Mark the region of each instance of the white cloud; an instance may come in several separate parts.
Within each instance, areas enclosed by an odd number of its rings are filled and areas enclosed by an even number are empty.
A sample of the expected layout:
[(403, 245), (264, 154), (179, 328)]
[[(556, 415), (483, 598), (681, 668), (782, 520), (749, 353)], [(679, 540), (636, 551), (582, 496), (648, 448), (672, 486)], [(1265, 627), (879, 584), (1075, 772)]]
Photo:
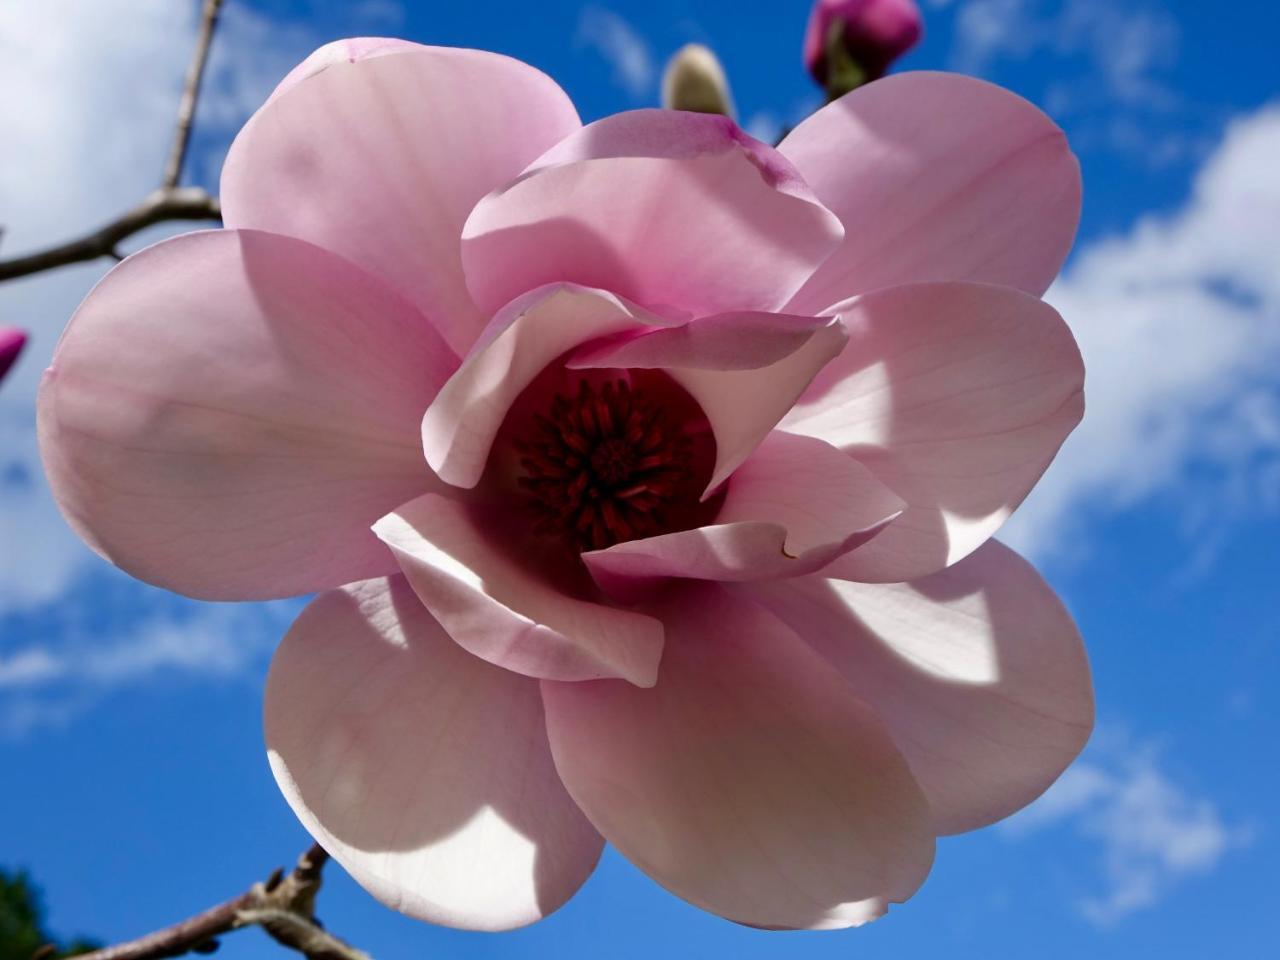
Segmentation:
[(956, 67), (967, 72), (984, 72), (1000, 59), (1023, 60), (1038, 54), (1050, 53), (1060, 58), (1079, 58), (1092, 76), (1103, 80), (1110, 95), (1124, 102), (1148, 101), (1153, 97), (1165, 100), (1171, 95), (1155, 76), (1175, 61), (1181, 32), (1174, 17), (1156, 7), (1119, 6), (1106, 0), (970, 0), (956, 8), (952, 60)]
[(1026, 0), (969, 0), (957, 9), (955, 16), (953, 46), (951, 57), (953, 67), (963, 72), (981, 73), (988, 69), (998, 57), (1025, 59), (1040, 42), (1041, 26), (1031, 15)]
[[(182, 81), (194, 41), (198, 4), (156, 0), (50, 0), (42, 3), (0, 3), (0, 119), (7, 161), (0, 165), (0, 256), (12, 256), (78, 235), (131, 207), (158, 184), (172, 133)], [(46, 366), (61, 329), (82, 298), (110, 264), (101, 261), (0, 284), (0, 322), (29, 329), (33, 340), (0, 391), (0, 611), (47, 603), (65, 592), (75, 577), (102, 565), (63, 524), (45, 485), (34, 434), (34, 396), (41, 370)], [(287, 70), (323, 41), (306, 23), (267, 20), (244, 3), (227, 4), (214, 43), (197, 122), (198, 144), (187, 176), (215, 183), (222, 155), (235, 132)], [(395, 16), (395, 6), (379, 0), (345, 12), (349, 24), (360, 26), (361, 9), (373, 29)], [(136, 246), (191, 227), (168, 224), (133, 242)]]
[(768, 111), (758, 111), (749, 118), (744, 125), (745, 132), (763, 142), (770, 143), (776, 143), (782, 134), (783, 124), (775, 113)]
[(63, 659), (40, 647), (23, 648), (11, 654), (0, 653), (0, 690), (20, 689), (53, 681), (65, 675), (67, 665)]
[(144, 685), (162, 677), (182, 676), (198, 682), (226, 680), (262, 663), (277, 639), (300, 607), (300, 601), (245, 605), (194, 604), (150, 590), (153, 609), (137, 609), (137, 600), (146, 596), (146, 587), (128, 591), (133, 607), (129, 621), (108, 631), (76, 623), (76, 617), (41, 622), (42, 630), (26, 632), (29, 639), (10, 642), (0, 652), (0, 738), (22, 738), (43, 727), (64, 725), (116, 691)]
[(1078, 542), (1088, 511), (1121, 509), (1152, 495), (1178, 491), (1194, 470), (1218, 478), (1210, 491), (1197, 491), (1203, 503), (1213, 503), (1219, 523), (1233, 502), (1242, 509), (1260, 504), (1280, 465), (1280, 181), (1275, 176), (1275, 158), (1280, 155), (1280, 103), (1236, 120), (1196, 177), (1190, 200), (1174, 214), (1145, 216), (1125, 234), (1086, 245), (1046, 297), (1064, 314), (1079, 340), (1086, 361), (1087, 416), (1036, 489), (1001, 535), (1022, 550), (1045, 556)]
[(1213, 871), (1230, 851), (1250, 841), (1250, 830), (1228, 824), (1211, 799), (1195, 795), (1161, 768), (1158, 754), (1150, 748), (1134, 749), (1120, 738), (1107, 746), (1092, 748), (1038, 801), (1001, 827), (1009, 836), (1024, 836), (1054, 826), (1069, 825), (1079, 836), (1101, 848), (1096, 890), (1078, 898), (1076, 905), (1087, 921), (1107, 927), (1136, 911), (1156, 905), (1178, 882)]
[(580, 13), (576, 43), (596, 50), (612, 67), (614, 81), (637, 100), (652, 96), (655, 90), (657, 71), (653, 56), (647, 43), (631, 24), (617, 13), (603, 8), (588, 6)]
[[(154, 188), (160, 177), (194, 24), (194, 5), (142, 0), (112, 5), (64, 0), (47, 4), (0, 4), (0, 88), (18, 93), (0, 98), (0, 127), (6, 131), (6, 151), (11, 161), (0, 166), (0, 221), (6, 228), (0, 250), (6, 257), (68, 238), (112, 217)], [(0, 285), (0, 314), (6, 323), (29, 328), (33, 340), (0, 395), (0, 608), (45, 602), (62, 593), (90, 555), (63, 524), (48, 495), (34, 439), (34, 391), (61, 327), (106, 265), (94, 264)]]
[[(288, 621), (276, 607), (213, 607), (195, 604), (130, 581), (92, 554), (63, 523), (44, 482), (34, 431), (35, 389), (65, 321), (109, 264), (101, 261), (0, 284), (0, 322), (28, 328), (33, 341), (0, 390), (0, 734), (13, 735), (77, 717), (111, 691), (177, 673), (196, 678), (225, 676), (257, 663)], [(0, 256), (12, 256), (75, 236), (119, 214), (158, 185), (172, 132), (183, 77), (194, 40), (198, 4), (163, 0), (46, 0), (40, 3), (0, 3), (0, 122), (6, 159), (0, 166)], [(213, 182), (222, 152), (236, 130), (288, 69), (323, 41), (305, 22), (271, 22), (245, 4), (227, 4), (214, 46), (197, 125), (197, 142), (188, 176)], [(399, 14), (383, 0), (343, 7), (344, 26), (379, 28)], [(187, 227), (175, 225), (152, 232), (137, 244)]]
[(400, 0), (358, 0), (358, 2), (348, 4), (349, 9), (356, 19), (386, 30), (397, 30), (403, 27), (405, 19), (405, 11)]
[[(1199, 158), (1221, 119), (1218, 112), (1179, 96), (1163, 77), (1176, 62), (1181, 41), (1179, 23), (1169, 11), (1154, 3), (1117, 4), (1108, 0), (969, 0), (938, 16), (950, 19), (952, 30), (950, 62), (953, 69), (1003, 80), (1001, 69), (1005, 64), (1051, 59), (1053, 70), (1044, 71), (1041, 89), (1022, 89), (1069, 129), (1076, 149), (1103, 150), (1124, 156), (1152, 169)], [(1016, 79), (1027, 81), (1025, 70)]]

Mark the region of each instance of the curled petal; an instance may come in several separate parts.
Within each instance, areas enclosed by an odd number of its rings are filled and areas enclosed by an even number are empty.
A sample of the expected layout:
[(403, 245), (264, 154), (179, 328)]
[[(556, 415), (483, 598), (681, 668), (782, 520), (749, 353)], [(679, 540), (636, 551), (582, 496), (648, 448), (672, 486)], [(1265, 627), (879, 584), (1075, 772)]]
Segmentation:
[(416, 918), (466, 929), (501, 930), (526, 925), (554, 911), (573, 895), (594, 869), (603, 841), (568, 796), (552, 764), (537, 683), (474, 658), (450, 641), (400, 576), (349, 585), (322, 595), (305, 609), (282, 642), (272, 662), (265, 698), (265, 732), (271, 768), (288, 802), (304, 825), (362, 886), (387, 905)]
[(422, 420), (422, 442), (428, 463), (446, 483), (470, 489), (480, 480), (494, 440), (515, 399), (552, 360), (587, 340), (672, 322), (626, 302), (609, 293), (568, 284), (551, 284), (517, 298), (497, 314), (465, 361), (443, 388)]
[(627, 589), (626, 581), (670, 576), (729, 581), (787, 578), (812, 573), (873, 537), (903, 510), (903, 502), (854, 459), (821, 440), (773, 431), (734, 474), (714, 524), (655, 537), (624, 542), (604, 550), (588, 552), (582, 556), (596, 580), (613, 591)]
[(486, 516), (483, 509), (429, 494), (407, 504), (378, 522), (374, 531), (391, 547), (421, 601), (457, 643), (477, 656), (526, 676), (567, 680), (619, 677), (644, 687), (654, 684), (663, 647), (663, 625), (652, 617), (572, 597), (542, 574), (533, 558), (512, 556), (498, 549), (500, 528), (508, 522), (499, 516)]
[(707, 490), (711, 493), (735, 471), (790, 409), (821, 369), (844, 349), (848, 337), (841, 322), (827, 317), (808, 317), (763, 313), (731, 313), (698, 319), (681, 326), (649, 332), (613, 343), (589, 347), (569, 359), (566, 365), (574, 369), (625, 367), (662, 369), (697, 401), (712, 427), (716, 443), (716, 462)]

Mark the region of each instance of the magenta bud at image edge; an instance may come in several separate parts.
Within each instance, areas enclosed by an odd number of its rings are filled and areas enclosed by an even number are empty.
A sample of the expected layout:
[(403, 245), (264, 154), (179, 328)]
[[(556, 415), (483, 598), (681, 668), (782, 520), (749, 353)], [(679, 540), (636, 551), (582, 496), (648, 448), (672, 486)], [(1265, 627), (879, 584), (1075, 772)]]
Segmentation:
[(891, 63), (918, 43), (923, 33), (923, 20), (915, 0), (819, 0), (812, 8), (804, 40), (804, 61), (807, 68), (819, 83), (826, 83), (826, 65), (825, 48), (829, 31), (837, 18), (843, 18), (846, 24), (845, 43), (850, 54), (871, 80), (883, 75)]
[(0, 327), (0, 379), (4, 378), (16, 361), (25, 346), (27, 337), (24, 331), (14, 328)]

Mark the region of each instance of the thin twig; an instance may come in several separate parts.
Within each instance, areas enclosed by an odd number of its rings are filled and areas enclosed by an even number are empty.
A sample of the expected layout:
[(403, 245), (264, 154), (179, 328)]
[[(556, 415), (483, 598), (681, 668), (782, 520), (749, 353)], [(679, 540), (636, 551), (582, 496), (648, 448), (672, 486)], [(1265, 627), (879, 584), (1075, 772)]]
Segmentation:
[(76, 960), (156, 960), (180, 956), (192, 951), (204, 953), (216, 949), (217, 937), (250, 926), (260, 926), (277, 942), (302, 954), (310, 960), (370, 960), (367, 955), (324, 930), (316, 921), (314, 913), (315, 899), (321, 885), (321, 871), (329, 856), (317, 843), (303, 854), (292, 871), (284, 876), (278, 870), (264, 883), (255, 883), (248, 891), (185, 920), (137, 939), (79, 955)]
[(119, 260), (124, 256), (118, 248), (120, 243), (149, 226), (168, 221), (221, 220), (219, 201), (201, 188), (177, 186), (185, 162), (201, 84), (210, 47), (223, 0), (205, 0), (197, 43), (186, 77), (180, 105), (174, 140), (166, 165), (161, 187), (132, 209), (98, 229), (86, 235), (44, 250), (0, 262), (0, 282), (63, 266), (109, 256)]
[(166, 221), (221, 220), (219, 201), (200, 187), (159, 188), (137, 206), (97, 230), (77, 239), (31, 254), (0, 262), (0, 282), (58, 267), (108, 256), (119, 258), (118, 244), (147, 227)]
[(175, 135), (162, 180), (162, 187), (172, 188), (178, 185), (185, 161), (201, 85), (209, 52), (223, 0), (204, 0), (201, 24), (195, 50), (187, 72), (180, 104)]

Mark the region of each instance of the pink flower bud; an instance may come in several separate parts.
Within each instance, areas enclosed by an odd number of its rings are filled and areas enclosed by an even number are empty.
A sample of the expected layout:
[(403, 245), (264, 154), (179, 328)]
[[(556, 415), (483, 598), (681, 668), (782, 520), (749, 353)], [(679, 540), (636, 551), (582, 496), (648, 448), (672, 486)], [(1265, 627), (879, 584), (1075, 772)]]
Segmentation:
[(26, 334), (20, 329), (0, 327), (0, 380), (5, 376), (21, 352), (26, 342)]
[(804, 57), (806, 65), (819, 84), (829, 88), (830, 78), (827, 50), (838, 21), (843, 21), (842, 47), (867, 81), (881, 77), (893, 61), (916, 44), (922, 34), (922, 17), (914, 0), (817, 0), (810, 16), (804, 44)]

